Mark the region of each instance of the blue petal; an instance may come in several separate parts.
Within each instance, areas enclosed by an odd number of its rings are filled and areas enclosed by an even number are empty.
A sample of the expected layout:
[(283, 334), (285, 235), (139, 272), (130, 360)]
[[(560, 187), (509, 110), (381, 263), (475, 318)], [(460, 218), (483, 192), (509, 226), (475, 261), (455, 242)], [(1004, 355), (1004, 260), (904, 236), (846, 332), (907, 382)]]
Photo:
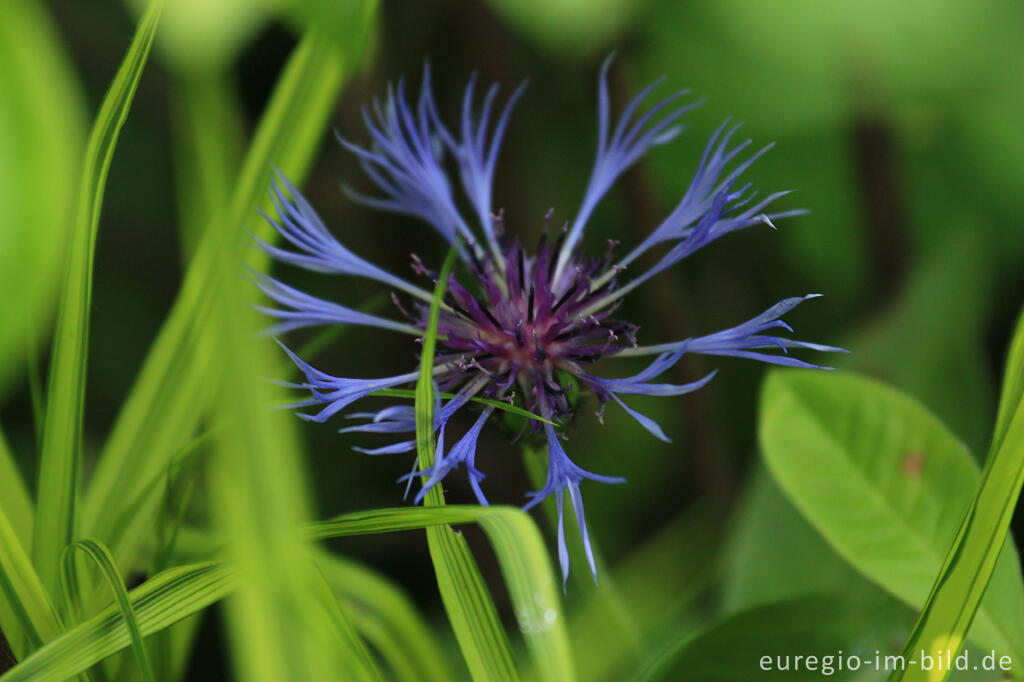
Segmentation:
[(408, 324), (397, 322), (359, 311), (314, 297), (266, 275), (253, 271), (251, 275), (255, 283), (263, 293), (281, 305), (288, 306), (289, 310), (255, 306), (258, 311), (283, 321), (263, 331), (267, 335), (275, 336), (295, 329), (318, 325), (345, 324), (372, 326), (420, 336), (422, 331)]
[(367, 277), (418, 295), (428, 295), (412, 285), (357, 256), (342, 245), (328, 230), (314, 209), (296, 187), (282, 174), (278, 172), (271, 178), (270, 197), (280, 218), (276, 221), (264, 213), (264, 217), (284, 239), (298, 249), (298, 253), (277, 247), (255, 238), (258, 245), (267, 253), (278, 260), (314, 271)]
[(586, 223), (596, 206), (619, 176), (651, 148), (669, 141), (683, 129), (676, 123), (683, 115), (701, 103), (692, 102), (676, 106), (669, 106), (690, 91), (680, 90), (659, 101), (640, 117), (633, 119), (636, 110), (661, 81), (652, 83), (629, 102), (609, 137), (610, 106), (607, 82), (607, 74), (613, 58), (609, 57), (602, 66), (598, 88), (598, 147), (594, 167), (580, 208), (570, 228), (558, 258), (554, 281), (557, 282), (582, 234)]
[(398, 454), (412, 451), (416, 445), (415, 441), (410, 440), (396, 443), (376, 448), (365, 448), (354, 446), (353, 450), (369, 455), (375, 455)]
[(414, 112), (405, 95), (404, 81), (399, 81), (398, 89), (389, 88), (384, 104), (374, 101), (374, 116), (364, 109), (364, 120), (373, 142), (373, 149), (362, 148), (338, 136), (341, 144), (356, 155), (370, 178), (386, 196), (382, 199), (352, 196), (372, 207), (416, 216), (431, 225), (451, 244), (458, 233), (471, 245), (476, 241), (457, 208), (443, 164), (441, 140), (449, 136), (440, 124), (431, 90), (429, 67), (425, 69), (420, 95)]
[(582, 497), (578, 485), (574, 483), (570, 483), (567, 487), (577, 521), (578, 529), (580, 533), (586, 556), (595, 584), (597, 583), (597, 569), (587, 528)]
[(482, 505), (489, 504), (479, 487), (479, 480), (485, 476), (475, 468), (475, 458), (478, 439), (483, 426), (494, 409), (489, 407), (477, 419), (473, 425), (451, 449), (447, 454), (442, 447), (444, 426), (441, 430), (442, 435), (438, 437), (438, 450), (435, 456), (434, 466), (414, 474), (428, 477), (414, 500), (414, 504), (419, 504), (431, 488), (441, 482), (449, 472), (461, 465), (465, 465), (475, 494)]
[(658, 439), (670, 444), (671, 439), (667, 437), (660, 425), (652, 419), (627, 406), (616, 394), (610, 393), (611, 397), (631, 416), (644, 428)]
[(497, 246), (492, 214), (493, 181), (498, 152), (513, 108), (525, 89), (525, 81), (514, 91), (507, 101), (488, 140), (491, 110), (497, 94), (497, 85), (493, 85), (488, 89), (478, 120), (473, 117), (473, 100), (477, 76), (474, 72), (466, 88), (463, 99), (461, 126), (461, 138), (457, 141), (448, 136), (445, 141), (459, 165), (462, 186), (476, 213), (486, 237), (496, 250)]
[[(791, 348), (828, 352), (848, 352), (844, 348), (790, 339), (773, 335), (769, 336), (761, 334), (768, 329), (781, 328), (792, 331), (790, 326), (778, 318), (808, 299), (815, 298), (820, 294), (810, 294), (805, 296), (784, 299), (753, 318), (735, 327), (709, 335), (651, 347), (649, 352), (688, 352), (720, 356), (725, 355), (757, 360), (771, 364), (794, 367), (820, 369), (830, 368), (790, 357), (785, 353)], [(785, 354), (777, 355), (754, 351), (772, 348), (779, 348)]]
[[(727, 166), (753, 142), (748, 139), (729, 149), (729, 142), (739, 127), (738, 124), (727, 130), (728, 118), (715, 132), (709, 140), (693, 178), (684, 196), (667, 218), (640, 244), (618, 264), (626, 266), (654, 245), (667, 240), (683, 239), (694, 229), (693, 225), (712, 209), (716, 197), (721, 191), (731, 187), (743, 172), (773, 146), (767, 145), (742, 162), (723, 178)], [(776, 193), (747, 211), (727, 219), (713, 230), (716, 236), (762, 222), (760, 212), (772, 201), (782, 195)], [(804, 211), (791, 211), (770, 216), (780, 218), (798, 214)]]
[(585, 479), (614, 484), (625, 483), (625, 478), (598, 475), (584, 470), (571, 461), (560, 444), (558, 437), (551, 425), (545, 424), (549, 455), (546, 483), (541, 490), (527, 494), (531, 499), (522, 509), (527, 510), (535, 506), (552, 493), (556, 496), (558, 516), (558, 541), (559, 559), (562, 572), (564, 589), (569, 569), (569, 557), (564, 538), (563, 509), (563, 492), (568, 488), (578, 524), (583, 540), (588, 562), (596, 581), (596, 568), (586, 526), (581, 497), (579, 491), (579, 484)]
[(673, 384), (653, 384), (649, 382), (676, 364), (686, 347), (686, 342), (681, 342), (680, 348), (660, 354), (649, 366), (639, 373), (633, 376), (624, 378), (603, 378), (584, 374), (584, 378), (610, 393), (637, 394), (659, 396), (673, 396), (686, 394), (698, 390), (708, 383), (715, 375), (717, 370), (694, 382), (679, 385)]
[(391, 377), (376, 379), (351, 379), (332, 376), (316, 369), (304, 361), (282, 343), (278, 342), (287, 354), (306, 377), (307, 383), (303, 386), (310, 389), (313, 398), (302, 403), (307, 405), (316, 404), (327, 404), (317, 415), (298, 415), (310, 421), (322, 422), (354, 402), (378, 390), (414, 382), (418, 376), (418, 371)]

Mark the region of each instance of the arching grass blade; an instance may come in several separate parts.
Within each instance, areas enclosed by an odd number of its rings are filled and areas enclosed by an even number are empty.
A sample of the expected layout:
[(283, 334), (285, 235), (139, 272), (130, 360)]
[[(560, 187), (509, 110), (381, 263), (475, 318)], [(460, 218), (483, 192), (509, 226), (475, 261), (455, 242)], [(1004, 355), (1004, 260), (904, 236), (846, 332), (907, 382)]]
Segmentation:
[(116, 603), (122, 614), (131, 642), (131, 646), (135, 655), (144, 682), (155, 682), (155, 678), (149, 658), (134, 611), (119, 573), (107, 548), (94, 539), (89, 538), (69, 545), (62, 556), (62, 587), (67, 603), (66, 610), (69, 614), (74, 613), (80, 600), (78, 593), (76, 574), (74, 567), (74, 553), (76, 549), (87, 554), (95, 563), (100, 570), (114, 595)]

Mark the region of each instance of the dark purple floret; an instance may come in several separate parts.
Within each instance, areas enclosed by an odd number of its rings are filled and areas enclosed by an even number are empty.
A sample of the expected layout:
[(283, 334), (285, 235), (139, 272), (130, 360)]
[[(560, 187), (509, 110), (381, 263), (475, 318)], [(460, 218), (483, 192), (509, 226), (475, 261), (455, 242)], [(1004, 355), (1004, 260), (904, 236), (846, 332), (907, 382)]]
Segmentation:
[[(453, 470), (464, 466), (478, 502), (488, 504), (481, 485), (486, 473), (476, 463), (477, 441), (495, 406), (485, 406), (454, 444), (446, 445), (451, 417), (479, 396), (514, 401), (535, 414), (562, 424), (573, 418), (572, 389), (593, 391), (600, 403), (615, 402), (656, 438), (670, 440), (657, 423), (627, 406), (622, 397), (637, 394), (663, 396), (680, 395), (702, 388), (715, 373), (685, 384), (654, 383), (685, 354), (727, 355), (794, 367), (822, 368), (789, 355), (790, 348), (824, 351), (843, 350), (763, 333), (771, 329), (793, 330), (779, 318), (812, 295), (786, 299), (746, 322), (715, 334), (652, 345), (637, 345), (638, 327), (615, 316), (623, 296), (722, 236), (754, 225), (769, 224), (802, 211), (765, 212), (785, 191), (757, 199), (749, 184), (736, 188), (739, 177), (768, 147), (740, 159), (750, 140), (729, 146), (738, 126), (723, 125), (712, 135), (681, 201), (644, 241), (617, 260), (614, 241), (600, 257), (586, 256), (582, 240), (587, 220), (618, 177), (650, 149), (671, 140), (682, 131), (681, 117), (696, 105), (681, 90), (638, 113), (657, 82), (628, 103), (618, 121), (612, 121), (606, 78), (610, 60), (602, 66), (598, 90), (598, 144), (594, 167), (577, 215), (549, 242), (546, 234), (532, 253), (505, 234), (503, 213), (492, 213), (492, 186), (498, 152), (514, 104), (524, 90), (520, 85), (492, 122), (498, 86), (488, 89), (479, 115), (474, 113), (476, 75), (466, 88), (459, 127), (454, 135), (442, 122), (433, 100), (428, 70), (417, 102), (408, 102), (402, 82), (364, 114), (372, 144), (365, 148), (343, 139), (342, 144), (355, 154), (382, 196), (349, 195), (367, 206), (417, 217), (457, 248), (463, 266), (450, 278), (438, 323), (439, 343), (433, 373), (438, 388), (455, 396), (440, 402), (434, 412), (438, 443), (433, 467), (402, 476), (401, 481), (423, 480), (416, 502)], [(267, 276), (254, 275), (259, 288), (281, 307), (260, 309), (279, 321), (268, 332), (278, 334), (306, 326), (337, 324), (371, 326), (422, 338), (436, 273), (413, 255), (413, 273), (430, 281), (424, 288), (389, 273), (360, 258), (337, 241), (296, 188), (279, 175), (270, 184), (278, 219), (267, 217), (291, 249), (258, 241), (259, 246), (281, 262), (318, 272), (371, 278), (389, 287), (405, 322), (384, 318), (311, 296)], [(558, 512), (558, 552), (564, 580), (569, 570), (563, 519), (564, 496), (567, 491), (592, 573), (597, 572), (582, 507), (581, 482), (623, 483), (625, 479), (587, 472), (568, 457), (552, 425), (529, 419), (532, 429), (544, 433), (549, 455), (545, 486), (528, 494), (527, 509), (554, 493)], [(306, 379), (295, 387), (309, 391), (310, 397), (294, 405), (319, 409), (303, 417), (320, 423), (378, 390), (415, 385), (416, 369), (381, 379), (341, 378), (319, 371), (285, 348)], [(346, 415), (356, 421), (341, 432), (402, 434), (400, 441), (360, 451), (373, 455), (405, 453), (415, 450), (413, 408), (407, 404)], [(601, 358), (647, 355), (655, 358), (640, 373), (624, 378), (603, 378), (592, 373)], [(651, 269), (636, 274), (630, 269), (638, 257), (655, 247), (664, 251)], [(457, 183), (473, 211), (469, 220), (461, 213), (453, 188)], [(458, 167), (457, 177), (449, 177), (448, 162)]]
[[(453, 276), (447, 286), (446, 308), (441, 313), (438, 326), (440, 341), (438, 360), (467, 374), (481, 373), (490, 379), (482, 394), (503, 399), (514, 393), (521, 396), (527, 410), (564, 422), (572, 417), (572, 409), (566, 397), (569, 387), (560, 384), (559, 373), (567, 373), (582, 377), (582, 368), (624, 348), (636, 346), (635, 325), (612, 319), (615, 306), (586, 314), (582, 311), (614, 287), (614, 279), (594, 290), (591, 285), (606, 264), (596, 259), (581, 259), (567, 268), (558, 282), (552, 282), (553, 248), (543, 239), (534, 255), (530, 255), (515, 241), (503, 249), (504, 270), (499, 270), (491, 260), (473, 261), (468, 268), (472, 281), (473, 291)], [(411, 323), (422, 328), (426, 325), (428, 306), (420, 302)], [(445, 391), (464, 382), (464, 375), (452, 374), (440, 386)]]

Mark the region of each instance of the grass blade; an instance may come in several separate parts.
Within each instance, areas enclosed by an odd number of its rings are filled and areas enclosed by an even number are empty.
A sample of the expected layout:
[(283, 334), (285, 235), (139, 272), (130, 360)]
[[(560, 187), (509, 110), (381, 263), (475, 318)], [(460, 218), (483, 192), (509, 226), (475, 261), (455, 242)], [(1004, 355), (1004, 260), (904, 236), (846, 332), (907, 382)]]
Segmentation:
[(57, 613), (39, 579), (28, 556), (6, 514), (0, 505), (0, 629), (5, 635), (15, 655), (20, 659), (58, 635), (62, 629)]
[[(532, 519), (519, 509), (507, 507), (447, 506), (430, 508), (412, 507), (355, 512), (306, 526), (305, 536), (311, 540), (447, 526), (451, 524), (478, 523), (492, 542), (502, 568), (521, 627), (539, 666), (549, 679), (574, 679), (564, 616), (555, 579), (545, 545)], [(240, 584), (236, 563), (208, 562), (173, 568), (150, 579), (128, 594), (143, 637), (160, 631), (222, 599)], [(57, 681), (72, 676), (130, 645), (130, 638), (121, 613), (115, 606), (64, 633), (0, 677), (0, 682)]]
[[(161, 486), (152, 484), (166, 474), (169, 462), (191, 438), (199, 421), (212, 363), (211, 344), (201, 340), (215, 328), (207, 295), (214, 267), (213, 253), (222, 238), (239, 244), (244, 224), (254, 228), (262, 222), (255, 209), (266, 205), (265, 184), (272, 162), (298, 184), (307, 173), (348, 65), (338, 51), (338, 42), (356, 30), (365, 32), (366, 18), (335, 36), (310, 29), (296, 48), (278, 82), (249, 149), (229, 207), (222, 220), (207, 227), (174, 306), (149, 353), (101, 455), (83, 505), (83, 529), (108, 543), (119, 565), (130, 565), (145, 539), (159, 506), (158, 492), (131, 517), (131, 526), (122, 526), (123, 509), (119, 500), (137, 500), (145, 489), (159, 491)], [(376, 3), (368, 0), (358, 4), (368, 16)]]
[(339, 601), (332, 590), (323, 573), (315, 563), (316, 569), (311, 586), (320, 598), (315, 603), (319, 606), (334, 627), (335, 633), (342, 646), (352, 654), (350, 662), (352, 671), (347, 675), (347, 679), (371, 680), (380, 680), (384, 679), (360, 634), (353, 624), (351, 613)]
[(62, 587), (67, 602), (66, 609), (69, 614), (74, 613), (80, 600), (78, 596), (76, 573), (74, 565), (74, 553), (76, 549), (85, 552), (97, 565), (111, 589), (124, 620), (144, 682), (156, 682), (137, 620), (126, 590), (109, 550), (96, 540), (90, 538), (70, 544), (62, 555)]
[(207, 293), (213, 301), (219, 323), (217, 364), (220, 386), (218, 418), (227, 424), (216, 436), (217, 448), (210, 490), (217, 502), (211, 513), (230, 540), (230, 551), (241, 567), (240, 588), (227, 605), (227, 619), (235, 669), (239, 680), (274, 682), (281, 680), (379, 680), (380, 674), (332, 596), (330, 605), (325, 605), (323, 578), (316, 574), (312, 542), (294, 532), (311, 511), (304, 473), (289, 414), (267, 407), (284, 401), (263, 377), (274, 372), (270, 345), (255, 341), (258, 322), (240, 289), (246, 284), (232, 241), (223, 245), (221, 273)]
[(182, 76), (177, 84), (174, 117), (176, 186), (180, 219), (179, 236), (184, 262), (188, 262), (195, 252), (207, 227), (220, 222), (233, 189), (233, 183), (242, 159), (243, 143), (241, 132), (244, 128), (228, 74), (220, 70), (209, 72), (205, 70)]
[(994, 452), (999, 449), (1010, 427), (1010, 423), (1019, 409), (1020, 404), (1024, 401), (1024, 311), (1022, 311), (1009, 348), (995, 427), (989, 452)]
[(462, 536), (449, 529), (447, 524), (476, 523), (484, 530), (496, 553), (516, 614), (517, 620), (536, 665), (537, 672), (545, 680), (573, 680), (575, 676), (565, 624), (554, 576), (545, 544), (536, 526), (530, 517), (519, 509), (507, 507), (436, 506), (373, 510), (342, 515), (335, 519), (313, 524), (308, 531), (315, 539), (433, 527), (441, 528), (464, 543)]
[(34, 534), (33, 556), (44, 587), (52, 591), (58, 587), (58, 571), (61, 552), (74, 538), (79, 479), (93, 259), (104, 189), (115, 146), (132, 101), (152, 44), (163, 2), (154, 0), (141, 18), (126, 55), (102, 103), (91, 133), (86, 153), (78, 203), (53, 346), (39, 475), (38, 509)]
[[(428, 546), (435, 571), (442, 601), (469, 670), (474, 680), (503, 680), (518, 679), (513, 656), (507, 636), (499, 621), (496, 609), (474, 559), (463, 537), (447, 527), (432, 527), (427, 529)], [(430, 307), (428, 323), (422, 346), (419, 377), (415, 389), (416, 443), (420, 470), (427, 470), (434, 463), (433, 368), (439, 312), (449, 276), (457, 259), (458, 245), (451, 248), (439, 273)], [(427, 507), (440, 507), (445, 505), (441, 486), (434, 486), (426, 495), (424, 503)]]
[(354, 625), (379, 654), (383, 662), (389, 666), (395, 679), (404, 682), (444, 682), (452, 677), (432, 627), (421, 617), (408, 597), (396, 586), (376, 572), (348, 559), (325, 552), (315, 560), (334, 593), (347, 604)]
[[(431, 682), (444, 682), (451, 677), (441, 643), (437, 638), (434, 627), (426, 622), (402, 589), (380, 573), (355, 561), (322, 550), (316, 553), (314, 561), (338, 598), (342, 600), (356, 627), (377, 652), (397, 680), (413, 682), (424, 680)], [(181, 564), (208, 560), (221, 550), (224, 542), (212, 533), (194, 528), (184, 527), (172, 560)]]
[(14, 456), (8, 446), (0, 429), (0, 511), (4, 512), (15, 534), (23, 548), (29, 547), (32, 541), (34, 517), (33, 504)]
[[(1007, 544), (1007, 533), (1024, 481), (1024, 376), (1024, 315), (1021, 316), (1012, 342), (996, 428), (979, 489), (966, 513), (904, 651), (908, 658), (918, 650), (950, 652), (954, 658), (959, 652), (991, 579), (1001, 552)], [(946, 678), (949, 673), (926, 672), (913, 667), (894, 672), (889, 679), (895, 681), (927, 680), (933, 682)], [(1019, 675), (1021, 662), (1010, 657), (1015, 670)], [(1012, 651), (997, 651), (997, 656), (1008, 655)]]
[[(237, 568), (223, 563), (205, 563), (167, 570), (128, 593), (141, 634), (146, 636), (165, 628), (225, 597), (237, 582)], [(9, 670), (0, 678), (1, 682), (60, 682), (81, 672), (130, 645), (131, 639), (121, 612), (116, 606), (112, 606), (56, 638)]]

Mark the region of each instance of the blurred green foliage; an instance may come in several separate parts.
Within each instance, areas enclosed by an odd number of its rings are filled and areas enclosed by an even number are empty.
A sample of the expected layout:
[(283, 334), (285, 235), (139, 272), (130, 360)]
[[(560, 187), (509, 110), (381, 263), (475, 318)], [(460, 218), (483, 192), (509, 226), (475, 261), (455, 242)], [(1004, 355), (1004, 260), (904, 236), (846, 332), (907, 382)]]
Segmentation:
[(13, 0), (4, 5), (4, 20), (0, 24), (0, 90), (6, 94), (0, 101), (0, 191), (4, 206), (0, 239), (0, 300), (4, 301), (3, 325), (0, 329), (0, 394), (5, 393), (41, 338), (53, 313), (53, 299), (60, 285), (61, 261), (68, 236), (85, 135), (85, 114), (80, 86), (72, 69), (70, 57), (45, 10), (32, 0)]

